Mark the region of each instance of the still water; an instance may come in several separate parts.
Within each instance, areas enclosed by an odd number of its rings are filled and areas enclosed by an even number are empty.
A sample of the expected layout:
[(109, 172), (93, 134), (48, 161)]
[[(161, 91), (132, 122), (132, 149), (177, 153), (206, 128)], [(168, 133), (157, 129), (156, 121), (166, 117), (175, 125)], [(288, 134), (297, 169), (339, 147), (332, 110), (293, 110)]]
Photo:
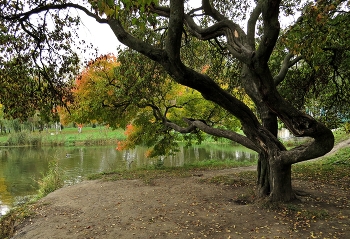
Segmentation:
[(213, 159), (220, 160), (257, 161), (257, 154), (243, 147), (226, 145), (205, 145), (207, 146), (185, 147), (180, 147), (180, 151), (172, 156), (152, 160), (145, 158), (146, 148), (141, 147), (131, 150), (117, 151), (114, 146), (108, 146), (70, 147), (72, 148), (60, 147), (34, 148), (22, 147), (0, 148), (0, 216), (6, 213), (10, 207), (21, 201), (26, 197), (35, 194), (38, 188), (38, 182), (47, 171), (50, 163), (56, 160), (59, 166), (64, 172), (67, 186), (80, 181), (87, 175), (100, 172), (106, 172), (119, 169), (133, 169), (161, 162), (164, 166), (171, 167), (175, 167), (194, 162)]

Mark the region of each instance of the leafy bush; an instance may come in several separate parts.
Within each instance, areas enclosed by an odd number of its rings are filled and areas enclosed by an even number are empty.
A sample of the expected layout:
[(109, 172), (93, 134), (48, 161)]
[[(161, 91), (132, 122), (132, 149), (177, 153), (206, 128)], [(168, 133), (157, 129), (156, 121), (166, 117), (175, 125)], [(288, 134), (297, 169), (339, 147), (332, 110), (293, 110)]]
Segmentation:
[(19, 131), (21, 132), (13, 133), (9, 134), (8, 140), (7, 141), (7, 145), (32, 145), (37, 146), (41, 145), (42, 141), (42, 136), (39, 134), (34, 134), (28, 131)]
[(28, 135), (26, 132), (19, 132), (15, 133), (11, 133), (9, 136), (8, 141), (8, 145), (25, 145), (27, 143), (27, 139)]

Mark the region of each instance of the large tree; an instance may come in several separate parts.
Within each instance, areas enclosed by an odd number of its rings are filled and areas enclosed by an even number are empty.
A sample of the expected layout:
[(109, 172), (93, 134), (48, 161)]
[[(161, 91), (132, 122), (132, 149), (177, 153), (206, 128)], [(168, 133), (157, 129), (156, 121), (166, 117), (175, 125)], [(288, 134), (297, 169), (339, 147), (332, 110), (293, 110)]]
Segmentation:
[[(127, 0), (116, 1), (104, 0), (89, 1), (77, 4), (67, 0), (55, 1), (36, 1), (2, 2), (0, 16), (2, 26), (12, 35), (20, 33), (23, 38), (28, 39), (25, 50), (20, 44), (13, 53), (23, 57), (29, 50), (32, 61), (36, 62), (46, 56), (36, 67), (44, 69), (43, 75), (54, 89), (64, 89), (61, 85), (70, 66), (76, 61), (69, 61), (69, 54), (74, 55), (70, 50), (71, 35), (64, 26), (66, 22), (69, 30), (78, 20), (72, 17), (70, 9), (74, 8), (82, 11), (100, 23), (109, 25), (119, 42), (157, 63), (176, 83), (197, 90), (204, 99), (213, 103), (240, 121), (245, 136), (238, 134), (232, 130), (219, 128), (212, 124), (207, 124), (200, 118), (184, 118), (184, 123), (169, 121), (166, 114), (155, 114), (152, 120), (156, 120), (164, 126), (182, 133), (188, 133), (200, 130), (212, 135), (228, 138), (254, 150), (259, 154), (258, 171), (258, 195), (274, 201), (288, 201), (295, 198), (291, 182), (291, 166), (296, 163), (324, 155), (332, 149), (334, 142), (333, 134), (326, 126), (299, 109), (282, 94), (279, 86), (286, 80), (290, 68), (311, 62), (310, 55), (304, 55), (305, 52), (293, 49), (298, 39), (281, 37), (280, 17), (284, 14), (293, 14), (301, 1), (262, 0), (252, 1), (218, 1), (202, 0), (199, 8), (194, 8), (185, 1), (181, 0), (160, 1), (144, 0), (135, 1)], [(307, 29), (303, 24), (321, 16), (328, 16), (333, 19), (340, 15), (347, 15), (347, 1), (321, 1), (312, 1), (302, 7), (303, 15), (296, 24), (303, 29)], [(239, 78), (232, 81), (227, 71), (218, 69), (216, 76), (203, 71), (191, 62), (204, 55), (220, 53), (223, 65), (235, 64), (240, 67)], [(287, 150), (277, 137), (277, 126), (278, 118), (297, 137), (311, 137), (312, 140), (296, 148)], [(247, 93), (256, 106), (254, 111), (232, 92), (238, 85)], [(199, 52), (190, 54), (185, 48), (201, 41), (208, 43)], [(331, 4), (333, 7), (321, 10), (323, 15), (313, 14), (312, 9)], [(54, 64), (53, 52), (61, 53), (58, 64)], [(208, 58), (204, 58), (209, 68), (216, 64)], [(231, 71), (233, 79), (238, 75)], [(313, 79), (317, 85), (317, 73)], [(8, 42), (2, 44), (5, 50)], [(48, 24), (48, 17), (53, 20)], [(17, 39), (7, 39), (12, 42)], [(66, 30), (65, 34), (59, 33)], [(308, 32), (315, 28), (309, 28)]]

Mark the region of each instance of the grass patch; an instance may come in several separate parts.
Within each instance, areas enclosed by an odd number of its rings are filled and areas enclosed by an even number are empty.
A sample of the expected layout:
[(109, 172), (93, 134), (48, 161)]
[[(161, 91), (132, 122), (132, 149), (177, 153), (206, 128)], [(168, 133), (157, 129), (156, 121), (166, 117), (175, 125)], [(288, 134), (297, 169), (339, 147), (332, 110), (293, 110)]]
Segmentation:
[(107, 172), (101, 172), (103, 173), (89, 175), (87, 178), (90, 180), (100, 179), (107, 180), (136, 179), (140, 179), (146, 182), (150, 182), (152, 179), (164, 177), (186, 177), (194, 175), (198, 171), (212, 170), (216, 169), (217, 170), (222, 169), (239, 167), (256, 165), (256, 162), (228, 160), (224, 161), (214, 160), (208, 160), (204, 161), (200, 161), (195, 163), (186, 164), (181, 167), (165, 167), (161, 164), (156, 163), (145, 167), (133, 170), (127, 170)]
[(343, 129), (345, 128), (341, 128), (336, 130), (333, 132), (333, 134), (335, 138), (335, 144), (336, 144), (342, 141), (349, 139), (349, 133), (345, 133), (347, 132)]
[(231, 168), (240, 167), (245, 167), (249, 166), (256, 165), (257, 161), (245, 161), (227, 160), (202, 160), (204, 161), (200, 161), (193, 163), (184, 165), (183, 168), (191, 170), (192, 169), (199, 169), (204, 170), (219, 169)]
[(350, 188), (350, 177), (349, 173), (350, 167), (350, 148), (343, 148), (336, 153), (330, 156), (325, 157), (319, 160), (312, 162), (307, 162), (293, 165), (293, 178), (311, 181), (317, 181), (328, 184), (334, 185), (341, 188)]
[(16, 133), (11, 133), (7, 135), (2, 135), (0, 138), (0, 145), (14, 145), (47, 146), (57, 146), (92, 145), (102, 145), (115, 144), (117, 140), (124, 140), (126, 137), (123, 129), (119, 129), (113, 130), (109, 128), (103, 127), (98, 128), (83, 128), (82, 133), (78, 133), (77, 128), (66, 128), (61, 131), (56, 132), (56, 130), (45, 130), (41, 132), (36, 132), (24, 131)]

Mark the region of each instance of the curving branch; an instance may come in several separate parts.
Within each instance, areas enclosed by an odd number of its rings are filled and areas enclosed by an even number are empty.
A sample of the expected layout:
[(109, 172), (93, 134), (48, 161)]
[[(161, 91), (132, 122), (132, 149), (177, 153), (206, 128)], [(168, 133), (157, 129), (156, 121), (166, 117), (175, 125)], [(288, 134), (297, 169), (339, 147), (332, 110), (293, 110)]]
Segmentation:
[(224, 19), (216, 23), (211, 26), (206, 28), (202, 28), (198, 26), (190, 15), (186, 14), (184, 16), (186, 25), (189, 27), (191, 34), (201, 40), (208, 40), (215, 39), (221, 36), (226, 36), (228, 44), (227, 47), (228, 49), (234, 57), (247, 64), (251, 64), (251, 59), (254, 53), (253, 51), (247, 48), (244, 43), (244, 39), (246, 38), (246, 35), (239, 25), (227, 19)]
[(283, 62), (281, 66), (281, 68), (278, 74), (274, 78), (274, 82), (276, 86), (280, 84), (284, 79), (286, 75), (288, 72), (289, 68), (296, 64), (298, 62), (304, 57), (300, 56), (299, 56), (291, 60), (294, 55), (291, 53), (290, 53), (286, 55)]
[(186, 14), (185, 17), (186, 23), (192, 35), (196, 37), (201, 40), (207, 40), (214, 39), (217, 37), (223, 36), (225, 34), (225, 30), (224, 29), (228, 27), (228, 24), (229, 20), (224, 20), (214, 24), (211, 26), (204, 29), (197, 25), (193, 19), (193, 18)]
[(266, 64), (268, 61), (274, 48), (279, 35), (280, 29), (280, 24), (278, 19), (279, 13), (279, 7), (281, 0), (267, 0), (265, 1), (261, 1), (261, 11), (263, 20), (264, 28), (263, 35), (260, 43), (258, 48), (256, 52), (256, 57), (259, 65)]
[(206, 15), (210, 16), (217, 21), (221, 21), (226, 19), (226, 17), (219, 12), (214, 8), (213, 9), (212, 5), (211, 5), (209, 0), (202, 0), (202, 4), (204, 11)]
[[(217, 39), (218, 37), (225, 36), (228, 44), (227, 48), (231, 53), (235, 57), (241, 61), (247, 64), (251, 64), (251, 59), (254, 54), (253, 49), (255, 48), (250, 46), (248, 50), (246, 43), (245, 42), (246, 38), (246, 34), (239, 25), (233, 22), (220, 13), (212, 6), (208, 0), (202, 0), (202, 7), (197, 9), (204, 9), (204, 14), (211, 17), (217, 21), (217, 22), (210, 26), (206, 28), (202, 28), (194, 21), (193, 16), (193, 10), (186, 14), (183, 14), (183, 19), (189, 30), (192, 35), (201, 40), (206, 40)], [(170, 9), (173, 9), (173, 7), (169, 7), (171, 8), (160, 6), (154, 5), (150, 7), (150, 11), (159, 15), (170, 19)], [(173, 2), (178, 6), (183, 6), (183, 4)], [(169, 29), (172, 29), (171, 24), (169, 21)], [(178, 15), (181, 11), (180, 9), (177, 11)], [(174, 44), (169, 45), (174, 47)]]
[(166, 121), (165, 124), (165, 126), (169, 127), (180, 133), (186, 134), (184, 133), (189, 133), (193, 132), (196, 128), (195, 126), (191, 124), (187, 127), (182, 127), (176, 124), (169, 121)]
[(29, 18), (31, 15), (38, 14), (45, 11), (54, 10), (59, 10), (71, 8), (77, 9), (82, 11), (89, 16), (95, 19), (97, 22), (102, 23), (107, 23), (107, 19), (104, 19), (98, 16), (97, 14), (93, 13), (86, 8), (78, 4), (70, 3), (67, 3), (63, 4), (59, 4), (55, 5), (53, 4), (40, 6), (31, 10), (17, 14), (16, 14), (9, 16), (0, 16), (0, 19), (11, 20), (19, 20), (23, 21)]
[(228, 130), (214, 128), (206, 124), (202, 121), (198, 120), (192, 120), (184, 118), (183, 120), (188, 124), (188, 127), (181, 127), (178, 125), (174, 123), (170, 122), (165, 122), (165, 125), (173, 129), (178, 132), (183, 133), (188, 133), (192, 132), (197, 128), (202, 131), (210, 135), (220, 137), (226, 138), (233, 141), (238, 143), (254, 151), (259, 152), (260, 149), (249, 139), (246, 137), (235, 132)]
[(259, 17), (261, 13), (261, 2), (260, 0), (252, 12), (248, 21), (247, 28), (247, 39), (248, 45), (252, 48), (250, 49), (255, 49), (255, 45), (256, 41), (255, 42), (256, 28), (256, 24)]
[(315, 135), (312, 136), (314, 139), (309, 143), (295, 148), (288, 151), (284, 151), (281, 156), (285, 164), (293, 164), (323, 156), (327, 153), (333, 148), (334, 144), (334, 138), (333, 134), (331, 130), (327, 130), (327, 128), (321, 124), (318, 124), (315, 128)]
[(133, 36), (127, 32), (125, 30), (119, 20), (115, 19), (108, 19), (108, 24), (112, 30), (119, 41), (123, 44), (138, 52), (159, 63), (166, 62), (167, 56), (165, 51), (154, 47), (151, 45)]

